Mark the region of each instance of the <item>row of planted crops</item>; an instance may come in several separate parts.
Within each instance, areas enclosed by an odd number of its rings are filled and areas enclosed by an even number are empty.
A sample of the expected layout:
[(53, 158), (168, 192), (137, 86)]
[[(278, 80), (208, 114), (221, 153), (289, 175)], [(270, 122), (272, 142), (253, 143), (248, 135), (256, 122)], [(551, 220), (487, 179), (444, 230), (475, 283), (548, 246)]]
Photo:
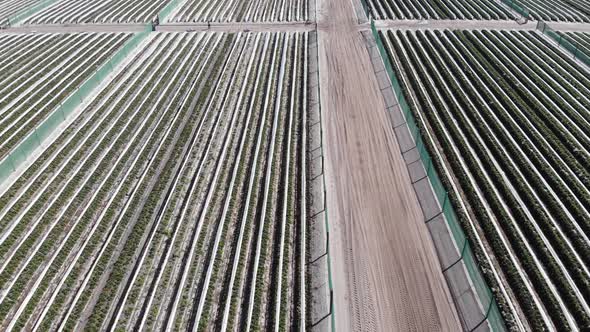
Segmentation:
[(432, 19), (469, 20), (509, 20), (520, 18), (522, 14), (511, 9), (513, 7), (524, 9), (529, 12), (529, 18), (536, 20), (574, 22), (590, 22), (590, 6), (587, 1), (579, 0), (502, 0), (494, 1), (472, 0), (421, 0), (417, 1), (401, 0), (362, 0), (367, 3), (368, 9), (374, 19), (391, 19), (395, 20), (414, 19)]
[[(456, 206), (463, 206), (462, 222), (469, 235), (489, 284), (493, 287), (508, 327), (532, 330), (574, 330), (590, 326), (590, 161), (590, 77), (585, 69), (539, 32), (525, 31), (449, 30), (385, 31), (381, 33), (395, 71), (402, 85), (406, 99), (415, 116), (438, 170), (451, 193)], [(487, 261), (482, 250), (488, 250), (492, 260)]]
[(42, 0), (3, 0), (0, 4), (0, 28), (3, 26), (8, 24), (9, 18), (13, 16), (39, 4)]
[(224, 0), (220, 1), (202, 0), (189, 0), (181, 3), (168, 20), (170, 22), (276, 22), (299, 21), (308, 21), (310, 12), (315, 10), (309, 8), (310, 2), (306, 0), (257, 0), (253, 1), (235, 0)]
[[(307, 0), (260, 0), (254, 1), (232, 0), (217, 1), (207, 0), (159, 0), (155, 1), (139, 0), (61, 0), (51, 1), (12, 0), (0, 2), (0, 25), (6, 25), (10, 16), (24, 11), (28, 8), (39, 8), (24, 17), (19, 24), (32, 25), (55, 24), (90, 23), (149, 23), (155, 20), (164, 10), (171, 17), (159, 19), (171, 22), (265, 22), (280, 21), (305, 21), (309, 19), (309, 5)], [(42, 2), (43, 6), (37, 6)]]
[(374, 19), (392, 19), (396, 20), (411, 19), (435, 19), (476, 20), (509, 20), (515, 18), (515, 13), (497, 1), (469, 0), (421, 0), (417, 1), (405, 0), (367, 0), (368, 9)]
[[(309, 8), (313, 3), (306, 0), (258, 0), (254, 1), (232, 0), (215, 1), (209, 0), (159, 0), (155, 1), (139, 0), (57, 0), (48, 2), (26, 18), (22, 23), (27, 24), (101, 23), (148, 23), (154, 21), (164, 8), (172, 14), (165, 20), (169, 22), (260, 22), (283, 21), (307, 21), (314, 10)], [(501, 1), (465, 0), (421, 0), (417, 1), (401, 0), (366, 0), (368, 10), (375, 19), (444, 19), (467, 20), (511, 20), (521, 16), (509, 7), (514, 5), (527, 9), (532, 19), (551, 21), (590, 22), (590, 5), (582, 0), (507, 0)], [(0, 3), (0, 26), (11, 15), (37, 5), (43, 1), (21, 0), (11, 0)]]
[[(18, 178), (6, 180), (0, 192), (0, 324), (2, 330), (111, 330), (235, 330), (298, 329), (305, 320), (306, 185), (307, 59), (308, 33), (151, 33), (84, 109)], [(104, 38), (108, 35), (74, 35), (67, 38)], [(111, 44), (125, 37), (109, 36)], [(89, 45), (108, 45), (97, 40)]]
[(29, 135), (44, 135), (37, 132), (38, 128), (49, 115), (71, 95), (99, 68), (130, 38), (131, 34), (117, 33), (100, 33), (96, 34), (33, 34), (29, 35), (7, 34), (0, 35), (0, 161), (10, 154)]
[(590, 4), (584, 0), (520, 0), (512, 1), (504, 0), (508, 2), (513, 2), (519, 6), (527, 9), (530, 13), (530, 17), (535, 20), (554, 21), (579, 22), (590, 22)]
[(153, 1), (139, 0), (62, 0), (57, 0), (52, 2), (47, 6), (27, 17), (22, 23), (25, 24), (51, 24), (74, 23), (148, 23), (153, 21), (156, 17), (159, 11), (163, 9), (170, 0), (157, 0)]

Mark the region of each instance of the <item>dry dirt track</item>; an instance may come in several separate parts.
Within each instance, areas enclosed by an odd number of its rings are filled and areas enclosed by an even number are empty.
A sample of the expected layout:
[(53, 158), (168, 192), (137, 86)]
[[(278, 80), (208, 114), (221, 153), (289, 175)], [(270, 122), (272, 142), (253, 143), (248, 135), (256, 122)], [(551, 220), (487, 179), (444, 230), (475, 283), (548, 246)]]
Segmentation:
[(318, 3), (318, 37), (321, 90), (328, 188), (328, 206), (336, 314), (336, 330), (342, 331), (460, 331), (461, 328), (434, 249), (393, 132), (386, 117), (384, 104), (370, 62), (368, 53), (359, 33), (350, 0), (325, 0)]

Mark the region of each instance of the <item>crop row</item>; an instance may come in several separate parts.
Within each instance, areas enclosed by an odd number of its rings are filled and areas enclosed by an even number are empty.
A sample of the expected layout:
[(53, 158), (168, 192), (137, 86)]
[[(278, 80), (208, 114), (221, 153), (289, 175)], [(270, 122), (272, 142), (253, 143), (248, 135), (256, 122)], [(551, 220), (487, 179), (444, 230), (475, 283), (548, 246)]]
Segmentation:
[(304, 194), (300, 192), (304, 146), (301, 142), (305, 60), (306, 33), (238, 34), (151, 34), (143, 48), (78, 117), (0, 197), (0, 256), (0, 317), (3, 330), (22, 329), (176, 329), (237, 328), (247, 324), (263, 330), (272, 326), (285, 330), (296, 327), (304, 310), (298, 307), (305, 292), (299, 288), (302, 276), (299, 253), (306, 238), (299, 233)]
[[(233, 42), (219, 77), (211, 88), (210, 96), (199, 119), (192, 122), (196, 127), (187, 132), (187, 146), (179, 152), (179, 162), (173, 170), (168, 183), (164, 200), (154, 207), (157, 223), (153, 224), (139, 255), (142, 261), (135, 262), (127, 284), (120, 286), (118, 292), (122, 292), (116, 313), (96, 326), (146, 329), (203, 329), (215, 326), (237, 326), (249, 313), (244, 310), (238, 321), (233, 318), (235, 305), (241, 300), (247, 301), (254, 292), (254, 284), (270, 285), (269, 276), (262, 280), (245, 282), (244, 278), (259, 268), (249, 267), (257, 260), (278, 263), (279, 258), (256, 244), (270, 240), (254, 234), (252, 227), (280, 229), (280, 218), (262, 218), (260, 204), (277, 208), (282, 201), (277, 197), (262, 199), (261, 187), (270, 190), (270, 171), (281, 172), (285, 167), (278, 158), (271, 162), (267, 161), (276, 144), (279, 124), (286, 125), (288, 111), (281, 85), (289, 86), (286, 76), (291, 72), (286, 65), (286, 51), (303, 35), (243, 35)], [(271, 324), (271, 317), (281, 314), (290, 322), (295, 320), (296, 295), (277, 310), (269, 305), (273, 298), (276, 304), (278, 293), (253, 296), (252, 309), (265, 305), (266, 320), (258, 314), (256, 324)], [(287, 280), (294, 280), (299, 275), (291, 268), (286, 274)], [(242, 297), (227, 296), (235, 291), (243, 293)], [(274, 235), (274, 246), (282, 246)], [(283, 240), (292, 244), (292, 236)], [(286, 145), (284, 137), (279, 141)]]
[(588, 270), (590, 205), (588, 147), (590, 82), (582, 69), (545, 41), (540, 34), (531, 32), (477, 31), (463, 31), (387, 32), (388, 50), (417, 118), (422, 120), (423, 133), (428, 128), (456, 179), (472, 214), (479, 224), (511, 292), (532, 329), (555, 328), (560, 330), (586, 326), (590, 323), (590, 274)]
[(129, 37), (129, 34), (60, 34), (54, 35), (42, 34), (24, 37), (26, 40), (21, 42), (19, 37), (1, 39), (6, 41), (6, 49), (0, 62), (0, 159), (4, 157), (27, 136), (35, 133), (36, 128), (69, 96), (76, 93), (78, 87), (106, 62)]
[(418, 1), (402, 0), (397, 1), (387, 0), (367, 0), (369, 10), (375, 19), (449, 19), (490, 20), (499, 19), (504, 20), (514, 18), (514, 14), (508, 9), (495, 1), (469, 0), (451, 0), (447, 1), (439, 0), (426, 1), (422, 0)]
[(111, 1), (101, 0), (97, 1), (89, 0), (59, 0), (45, 8), (32, 15), (22, 22), (24, 24), (56, 24), (79, 23), (148, 23), (154, 21), (159, 11), (165, 7), (169, 0), (157, 0), (153, 1), (143, 0), (115, 0)]
[[(59, 162), (66, 162), (61, 171), (70, 171), (72, 166), (78, 174), (70, 174), (66, 172), (57, 173), (57, 176), (48, 177), (43, 178), (43, 173), (36, 173), (37, 168), (33, 166), (33, 171), (28, 174), (36, 177), (35, 181), (43, 186), (40, 188), (27, 187), (25, 192), (21, 195), (17, 196), (21, 200), (25, 201), (24, 205), (15, 204), (10, 207), (13, 212), (17, 213), (16, 219), (9, 213), (3, 218), (15, 219), (21, 227), (27, 229), (27, 220), (36, 224), (27, 235), (27, 242), (36, 242), (30, 241), (33, 235), (41, 235), (44, 231), (43, 227), (48, 225), (40, 221), (48, 221), (54, 218), (56, 213), (63, 210), (63, 204), (67, 205), (69, 210), (77, 208), (74, 204), (82, 202), (78, 201), (85, 196), (81, 194), (88, 192), (87, 186), (102, 180), (98, 175), (98, 172), (106, 172), (100, 168), (93, 165), (104, 151), (100, 151), (100, 147), (108, 148), (109, 141), (105, 145), (96, 143), (89, 156), (85, 157), (79, 153), (70, 156), (66, 151), (64, 158), (54, 158), (50, 166), (45, 165), (44, 172), (55, 167), (60, 167)], [(29, 204), (31, 203), (29, 195), (42, 188), (46, 190), (43, 193), (37, 196), (33, 204)], [(105, 137), (108, 139), (114, 140), (119, 138), (118, 142), (125, 139), (125, 135), (118, 136), (116, 131)], [(89, 149), (93, 147), (94, 141), (84, 140), (80, 140), (85, 144), (79, 147), (83, 149)], [(67, 226), (57, 222), (50, 226), (58, 231), (53, 234), (59, 235), (59, 228), (54, 228), (57, 226)], [(105, 156), (115, 157), (116, 151), (112, 151), (110, 155)], [(19, 256), (15, 256), (14, 262), (18, 265)], [(55, 192), (47, 192), (47, 189), (55, 189)], [(94, 177), (85, 177), (94, 172)], [(132, 128), (122, 134), (132, 132)], [(74, 145), (82, 142), (69, 142)], [(46, 244), (48, 239), (46, 238), (42, 243)], [(102, 114), (97, 112), (95, 115), (101, 116)], [(25, 208), (21, 213), (19, 218), (19, 211)], [(98, 111), (106, 111), (103, 104), (103, 110)], [(26, 250), (23, 254), (27, 257)], [(104, 167), (107, 165), (103, 164), (100, 166)], [(58, 218), (63, 217), (63, 213)], [(72, 218), (75, 216), (67, 216)], [(20, 249), (24, 245), (20, 245)], [(38, 214), (43, 211), (41, 215)]]
[(3, 25), (8, 24), (8, 18), (24, 10), (29, 7), (34, 5), (40, 2), (42, 0), (7, 0), (2, 2), (0, 5), (0, 29)]
[(583, 0), (518, 0), (513, 2), (530, 11), (530, 15), (533, 19), (543, 21), (555, 21), (578, 22), (590, 22), (590, 7), (587, 1)]
[(305, 21), (309, 19), (309, 4), (307, 0), (287, 0), (283, 1), (275, 0), (259, 0), (253, 1), (231, 0), (218, 1), (206, 0), (188, 0), (181, 4), (169, 20), (173, 22), (250, 22), (291, 21)]

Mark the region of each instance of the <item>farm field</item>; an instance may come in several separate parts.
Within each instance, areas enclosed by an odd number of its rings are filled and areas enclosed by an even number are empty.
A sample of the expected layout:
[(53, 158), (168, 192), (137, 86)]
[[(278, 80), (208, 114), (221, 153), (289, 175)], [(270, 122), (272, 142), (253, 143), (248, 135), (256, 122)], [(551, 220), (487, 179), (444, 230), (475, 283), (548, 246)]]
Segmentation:
[(28, 35), (6, 34), (0, 36), (0, 160), (5, 158), (24, 138), (30, 135), (39, 135), (39, 125), (69, 97), (77, 92), (77, 88), (118, 50), (131, 35), (127, 33), (83, 33), (81, 34), (40, 34)]
[(382, 33), (395, 70), (405, 90), (405, 97), (419, 122), (423, 135), (433, 140), (430, 149), (436, 149), (449, 167), (451, 179), (457, 182), (470, 214), (487, 241), (511, 296), (525, 316), (530, 329), (574, 330), (590, 325), (590, 274), (588, 270), (590, 254), (590, 184), (589, 180), (590, 116), (590, 80), (586, 71), (554, 46), (538, 32), (527, 31), (447, 30), (390, 31)]
[(6, 24), (9, 17), (17, 13), (37, 4), (41, 2), (41, 0), (2, 0), (0, 3), (0, 26)]
[(305, 287), (306, 159), (307, 33), (151, 33), (135, 56), (45, 151), (0, 195), (0, 326), (2, 330), (158, 329), (225, 330), (298, 329), (305, 321)]
[(287, 0), (283, 1), (273, 0), (258, 0), (254, 1), (234, 0), (213, 1), (211, 0), (188, 0), (178, 5), (178, 8), (169, 19), (170, 22), (279, 22), (305, 21), (309, 19), (309, 4), (308, 0)]
[(572, 331), (590, 328), (590, 8), (586, 0), (153, 0), (0, 0), (0, 331), (378, 331), (382, 330), (475, 331)]
[(413, 19), (443, 19), (466, 20), (509, 20), (515, 18), (513, 13), (506, 7), (495, 1), (469, 0), (451, 0), (447, 1), (441, 0), (422, 0), (418, 1), (404, 0), (368, 0), (367, 2), (370, 12), (375, 19), (391, 19), (396, 20)]
[(579, 22), (590, 22), (590, 2), (583, 0), (516, 0), (515, 3), (529, 10), (530, 12), (530, 17), (535, 20), (554, 21)]
[(58, 0), (45, 8), (33, 14), (22, 22), (24, 24), (55, 24), (78, 23), (149, 23), (155, 20), (158, 13), (170, 0), (154, 0), (154, 1), (142, 0)]

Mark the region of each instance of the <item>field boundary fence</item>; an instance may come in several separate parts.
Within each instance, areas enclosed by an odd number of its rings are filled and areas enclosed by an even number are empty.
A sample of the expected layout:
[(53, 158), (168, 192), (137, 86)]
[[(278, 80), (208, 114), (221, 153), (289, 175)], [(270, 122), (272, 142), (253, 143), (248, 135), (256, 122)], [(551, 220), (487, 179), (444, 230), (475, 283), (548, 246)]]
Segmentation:
[(530, 18), (530, 13), (528, 9), (520, 5), (520, 4), (513, 0), (501, 0), (504, 4), (521, 15), (521, 17), (527, 20)]
[(32, 6), (27, 7), (20, 11), (12, 15), (7, 18), (7, 22), (8, 26), (16, 26), (21, 23), (24, 19), (29, 17), (37, 12), (42, 10), (46, 8), (56, 2), (58, 0), (46, 0), (38, 3)]
[[(330, 236), (330, 232), (328, 218), (327, 191), (325, 171), (325, 157), (324, 142), (323, 119), (321, 104), (319, 101), (318, 105), (320, 126), (320, 132), (322, 159), (322, 172), (324, 215), (324, 220), (326, 232), (326, 252), (328, 276), (328, 283), (330, 295), (329, 306), (330, 310), (329, 314), (331, 317), (331, 331), (336, 332), (335, 323), (335, 311), (334, 306), (333, 283), (331, 264), (331, 257), (329, 244)], [(317, 79), (320, 83), (319, 71), (318, 67), (317, 74)], [(320, 86), (318, 83), (318, 96), (322, 95), (319, 93)], [(319, 55), (317, 60), (319, 65)]]
[(586, 65), (590, 67), (590, 56), (585, 53), (568, 40), (566, 36), (554, 30), (546, 23), (542, 21), (538, 21), (535, 29), (539, 31), (555, 41), (558, 45), (558, 47), (562, 48), (571, 53), (574, 59), (580, 61)]
[[(434, 195), (440, 205), (440, 214), (444, 215), (446, 222), (450, 231), (450, 235), (460, 253), (457, 259), (441, 269), (446, 276), (456, 267), (461, 267), (460, 261), (464, 263), (471, 284), (484, 310), (483, 319), (470, 325), (467, 330), (474, 331), (487, 321), (493, 331), (505, 331), (504, 322), (493, 293), (487, 284), (477, 264), (468, 239), (462, 228), (457, 215), (446, 190), (436, 170), (431, 157), (424, 142), (411, 109), (405, 98), (401, 85), (396, 76), (380, 35), (377, 30), (373, 20), (371, 20), (371, 30), (395, 95), (398, 101), (399, 107), (404, 117), (410, 133), (415, 143), (417, 151), (425, 169), (426, 175), (432, 187)], [(435, 218), (430, 218), (427, 223)]]
[(308, 77), (308, 108), (310, 115), (307, 119), (307, 128), (310, 145), (307, 146), (307, 161), (310, 165), (307, 179), (311, 189), (308, 204), (309, 211), (308, 220), (312, 225), (319, 225), (315, 227), (310, 227), (308, 233), (313, 239), (310, 243), (310, 254), (306, 261), (306, 270), (319, 271), (310, 280), (306, 286), (310, 293), (310, 302), (316, 304), (316, 309), (310, 305), (306, 306), (306, 330), (321, 331), (336, 331), (333, 277), (330, 244), (329, 212), (327, 197), (324, 127), (321, 100), (320, 74), (317, 31), (309, 32), (308, 51), (309, 58)]
[[(326, 252), (328, 275), (328, 283), (330, 294), (330, 302), (329, 302), (331, 321), (331, 331), (334, 332), (336, 331), (335, 326), (335, 314), (334, 303), (333, 286), (333, 282), (331, 266), (331, 257), (329, 245), (330, 233), (329, 228), (328, 217), (327, 194), (325, 176), (325, 170), (324, 163), (323, 159), (325, 158), (324, 154), (323, 139), (323, 129), (324, 128), (320, 129), (322, 138), (322, 163), (323, 167), (322, 174), (322, 178), (324, 190), (324, 218), (326, 233)], [(321, 105), (320, 108), (320, 124), (322, 120), (321, 110)], [(319, 126), (322, 127), (322, 125)]]
[(158, 23), (161, 24), (166, 22), (166, 20), (171, 13), (176, 9), (178, 5), (185, 2), (187, 0), (172, 0), (158, 12), (157, 19), (158, 17)]
[(94, 90), (147, 36), (151, 30), (150, 26), (146, 26), (146, 31), (142, 32), (136, 33), (112, 56), (102, 65), (71, 94), (56, 108), (50, 114), (40, 125), (35, 128), (13, 149), (0, 162), (0, 185), (27, 160), (35, 150), (43, 144), (55, 131), (76, 109)]

